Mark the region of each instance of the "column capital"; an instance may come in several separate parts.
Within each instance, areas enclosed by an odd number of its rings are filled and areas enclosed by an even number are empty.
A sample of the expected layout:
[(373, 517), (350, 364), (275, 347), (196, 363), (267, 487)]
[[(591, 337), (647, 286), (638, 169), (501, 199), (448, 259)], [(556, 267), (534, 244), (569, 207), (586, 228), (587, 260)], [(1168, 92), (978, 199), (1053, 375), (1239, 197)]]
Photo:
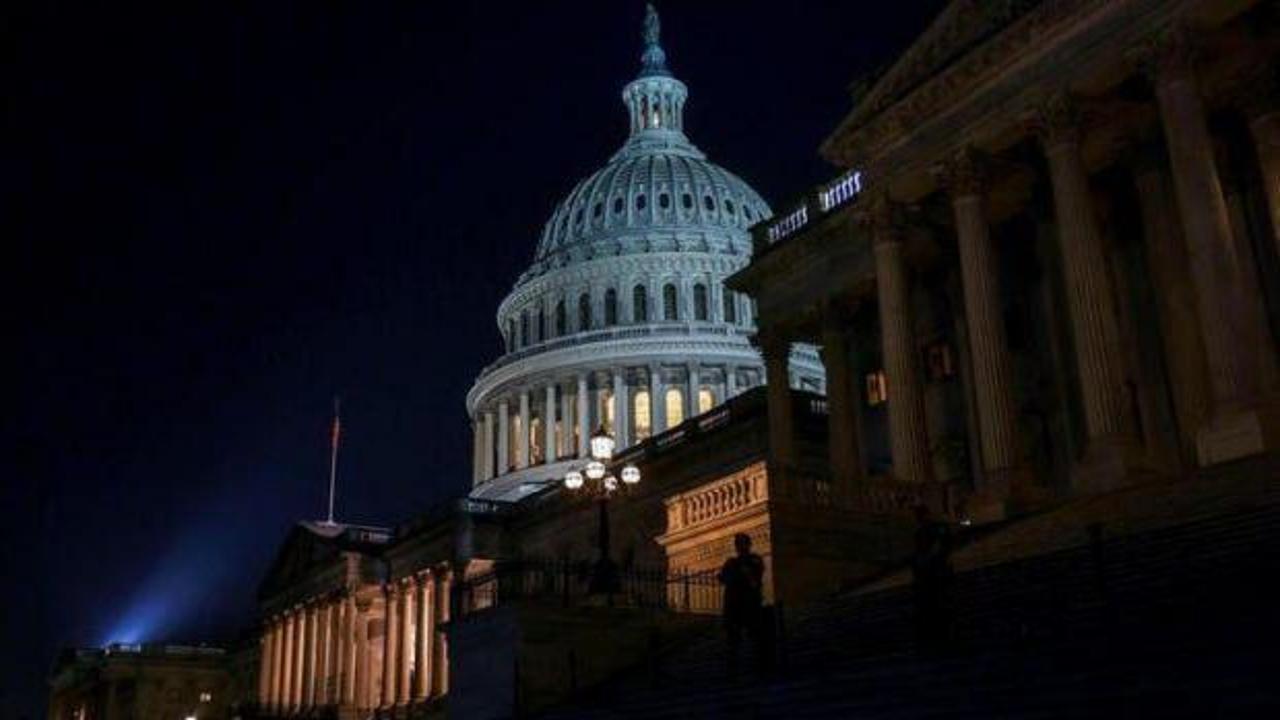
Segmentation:
[(1085, 118), (1084, 110), (1077, 97), (1065, 89), (1057, 89), (1040, 98), (1027, 112), (1024, 118), (1024, 122), (1030, 132), (1035, 135), (1047, 149), (1061, 145), (1078, 143)]
[(1162, 27), (1129, 50), (1128, 54), (1141, 70), (1157, 87), (1165, 83), (1188, 79), (1193, 75), (1200, 55), (1198, 46), (1191, 31), (1180, 22)]
[(770, 357), (786, 357), (789, 353), (792, 342), (788, 336), (774, 328), (760, 328), (751, 338), (751, 342), (758, 348), (766, 359)]
[(937, 183), (950, 194), (953, 200), (968, 197), (984, 195), (989, 187), (992, 162), (987, 155), (970, 146), (965, 146), (932, 168), (932, 173)]
[(874, 243), (878, 245), (888, 242), (900, 241), (906, 229), (905, 214), (901, 205), (891, 199), (886, 191), (872, 193), (868, 198), (864, 209), (854, 214), (855, 222), (872, 233)]

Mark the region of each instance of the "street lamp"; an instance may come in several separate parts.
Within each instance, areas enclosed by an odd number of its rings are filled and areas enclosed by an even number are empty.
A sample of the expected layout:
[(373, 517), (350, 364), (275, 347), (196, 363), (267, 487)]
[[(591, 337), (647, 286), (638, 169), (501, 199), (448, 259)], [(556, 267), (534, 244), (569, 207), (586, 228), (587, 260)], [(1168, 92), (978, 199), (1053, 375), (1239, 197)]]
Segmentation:
[[(613, 493), (620, 488), (619, 477), (610, 472), (607, 463), (612, 458), (616, 445), (615, 439), (601, 427), (591, 437), (589, 443), (589, 459), (581, 469), (569, 469), (564, 478), (565, 487), (571, 491), (591, 492), (598, 498), (599, 514), (599, 526), (598, 535), (599, 557), (593, 569), (588, 588), (589, 593), (612, 595), (621, 589), (616, 564), (611, 560), (608, 503)], [(619, 473), (622, 485), (633, 486), (641, 481), (641, 471), (633, 464), (627, 463)]]

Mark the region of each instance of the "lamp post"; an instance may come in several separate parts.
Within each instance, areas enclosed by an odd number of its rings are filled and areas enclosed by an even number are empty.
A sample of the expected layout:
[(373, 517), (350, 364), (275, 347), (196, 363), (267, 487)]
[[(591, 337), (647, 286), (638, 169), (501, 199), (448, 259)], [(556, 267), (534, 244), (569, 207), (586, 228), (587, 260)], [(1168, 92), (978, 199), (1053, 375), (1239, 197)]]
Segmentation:
[(597, 498), (599, 511), (598, 547), (599, 557), (593, 569), (588, 588), (588, 593), (612, 595), (620, 590), (617, 568), (611, 557), (608, 505), (611, 496), (623, 486), (631, 486), (640, 482), (641, 473), (635, 465), (628, 463), (619, 473), (621, 480), (610, 472), (606, 463), (612, 458), (616, 443), (613, 437), (601, 427), (591, 436), (589, 444), (589, 459), (582, 469), (572, 468), (564, 476), (564, 484), (570, 491), (593, 494)]

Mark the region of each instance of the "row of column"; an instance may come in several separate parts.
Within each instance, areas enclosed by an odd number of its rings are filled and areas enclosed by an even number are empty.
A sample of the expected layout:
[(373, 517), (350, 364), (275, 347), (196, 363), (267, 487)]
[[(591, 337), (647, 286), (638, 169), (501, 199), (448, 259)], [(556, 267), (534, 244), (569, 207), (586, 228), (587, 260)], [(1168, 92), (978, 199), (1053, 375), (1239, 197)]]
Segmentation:
[[(1252, 272), (1233, 240), (1204, 107), (1187, 55), (1175, 42), (1161, 47), (1151, 65), (1198, 312), (1183, 319), (1198, 321), (1208, 365), (1210, 390), (1208, 422), (1247, 405), (1259, 390), (1255, 347), (1258, 337), (1261, 297), (1246, 282)], [(1108, 265), (1082, 155), (1078, 116), (1070, 97), (1060, 93), (1040, 107), (1034, 124), (1048, 163), (1087, 443), (1084, 464), (1103, 472), (1123, 472), (1131, 461), (1132, 421), (1128, 414), (1117, 323)], [(990, 482), (1007, 479), (1020, 460), (1011, 361), (1000, 299), (997, 258), (985, 212), (987, 178), (978, 156), (966, 149), (939, 167), (938, 179), (950, 197), (958, 241), (982, 465)], [(895, 207), (883, 196), (862, 217), (873, 238), (894, 475), (903, 482), (924, 482), (931, 476), (923, 397), (902, 247), (903, 225)], [(845, 331), (836, 319), (824, 330), (824, 355), (829, 391), (830, 461), (835, 477), (856, 478), (864, 472), (857, 428), (858, 411)], [(1258, 114), (1251, 122), (1272, 215), (1280, 216), (1280, 114)], [(769, 393), (774, 457), (787, 462), (794, 451), (789, 402), (784, 392)], [(1168, 220), (1157, 206), (1151, 173), (1139, 173), (1137, 178), (1148, 234), (1168, 233)], [(785, 372), (789, 344), (776, 339), (762, 345), (770, 377)], [(1180, 352), (1173, 365), (1185, 364), (1189, 354)]]
[[(588, 373), (575, 377), (576, 391), (571, 393), (566, 386), (557, 404), (557, 385), (549, 385), (537, 390), (522, 392), (517, 396), (518, 414), (512, 415), (510, 402), (504, 399), (497, 402), (495, 411), (482, 412), (473, 424), (473, 481), (478, 483), (507, 472), (508, 468), (517, 470), (529, 467), (535, 459), (531, 449), (532, 411), (536, 403), (541, 404), (541, 429), (544, 451), (542, 462), (552, 463), (561, 458), (586, 456), (589, 436), (593, 430), (591, 393)], [(626, 369), (616, 369), (598, 383), (598, 389), (609, 389), (611, 408), (596, 407), (597, 425), (603, 424), (606, 413), (612, 414), (613, 422), (611, 429), (620, 450), (639, 440), (635, 427)], [(649, 367), (650, 413), (651, 435), (667, 430), (666, 391), (670, 388), (663, 379), (659, 367)], [(704, 388), (699, 365), (691, 365), (687, 367), (683, 399), (685, 418), (697, 414), (700, 390)], [(729, 365), (725, 371), (725, 380), (717, 395), (717, 401), (735, 396), (739, 392), (738, 367)], [(556, 421), (558, 407), (560, 420)]]
[[(448, 687), (447, 641), (440, 627), (449, 620), (450, 573), (430, 571), (387, 586), (384, 597), (356, 599), (353, 594), (296, 608), (270, 621), (262, 634), (259, 671), (258, 704), (273, 714), (297, 713), (330, 706), (365, 708), (419, 702), (446, 694)], [(384, 623), (380, 643), (376, 631), (379, 619)], [(380, 668), (373, 665), (379, 654), (383, 664)]]

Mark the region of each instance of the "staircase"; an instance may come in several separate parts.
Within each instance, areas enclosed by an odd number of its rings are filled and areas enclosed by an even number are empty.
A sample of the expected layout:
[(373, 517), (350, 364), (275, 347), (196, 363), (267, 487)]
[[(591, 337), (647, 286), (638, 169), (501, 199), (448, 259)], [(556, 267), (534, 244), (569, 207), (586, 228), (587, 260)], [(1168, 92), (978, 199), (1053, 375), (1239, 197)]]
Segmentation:
[(1280, 648), (1280, 593), (1271, 588), (1280, 564), (1280, 499), (1272, 491), (1252, 506), (1199, 514), (1180, 524), (1108, 538), (1107, 526), (1094, 526), (1091, 543), (959, 573), (954, 586), (955, 638), (943, 656), (915, 652), (910, 586), (900, 586), (838, 597), (789, 614), (780, 669), (769, 678), (727, 676), (725, 642), (716, 634), (661, 659), (656, 672), (636, 671), (542, 718), (856, 718), (1001, 717), (1034, 718), (1091, 717), (1280, 717), (1280, 679), (1273, 671)]

